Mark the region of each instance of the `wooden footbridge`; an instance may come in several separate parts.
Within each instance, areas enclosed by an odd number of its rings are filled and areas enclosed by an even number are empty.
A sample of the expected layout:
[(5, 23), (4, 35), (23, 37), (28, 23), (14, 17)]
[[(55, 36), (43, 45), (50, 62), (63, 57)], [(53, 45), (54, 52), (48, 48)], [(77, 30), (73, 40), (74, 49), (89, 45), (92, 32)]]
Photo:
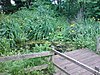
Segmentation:
[(55, 50), (53, 51), (59, 55), (57, 55), (53, 56), (53, 61), (54, 65), (58, 68), (56, 68), (56, 72), (55, 75), (94, 75), (92, 74), (96, 75), (100, 75), (100, 71), (99, 73), (100, 69), (99, 70), (100, 66), (100, 56), (88, 49), (78, 49), (80, 50), (76, 50), (69, 52), (61, 53)]
[[(46, 52), (36, 53), (28, 54), (16, 55), (12, 56), (0, 57), (0, 62), (3, 62), (11, 60), (18, 60), (25, 59), (34, 58), (47, 56), (51, 56), (52, 59), (49, 60), (51, 63), (52, 61), (55, 67), (55, 71), (54, 75), (100, 75), (100, 55), (98, 55), (92, 51), (88, 49), (81, 49), (68, 52), (62, 53), (56, 50), (56, 49), (53, 45), (52, 47), (52, 52), (48, 51)], [(25, 69), (26, 72), (31, 71), (44, 69), (48, 67), (48, 65), (47, 64), (43, 64), (45, 65), (37, 66)], [(0, 75), (5, 75), (2, 73), (0, 73)], [(98, 49), (100, 48), (98, 47), (97, 47)], [(56, 53), (56, 55), (53, 54)], [(100, 46), (100, 45), (96, 45), (99, 46)]]

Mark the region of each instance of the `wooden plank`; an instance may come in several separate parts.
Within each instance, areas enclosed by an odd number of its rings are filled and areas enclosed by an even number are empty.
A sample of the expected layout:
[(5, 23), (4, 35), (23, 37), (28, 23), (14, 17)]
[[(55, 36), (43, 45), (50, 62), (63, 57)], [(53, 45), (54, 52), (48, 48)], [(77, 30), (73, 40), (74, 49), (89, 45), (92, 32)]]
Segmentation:
[[(98, 55), (95, 55), (95, 56), (91, 56), (92, 57), (86, 60), (85, 60), (85, 63), (84, 63), (84, 60), (81, 61), (82, 63), (86, 64), (86, 65), (91, 66), (93, 69), (95, 66), (97, 66), (97, 63), (99, 63), (100, 62), (100, 57)], [(66, 64), (66, 66), (65, 66), (67, 70), (72, 74), (76, 73), (79, 71), (81, 73), (81, 72), (85, 72), (86, 70), (82, 69), (82, 67), (79, 67), (79, 66), (74, 64), (74, 63), (68, 64), (68, 65)], [(89, 61), (89, 59), (91, 60)], [(98, 56), (98, 59), (97, 56)], [(91, 59), (92, 59), (92, 60)], [(87, 61), (88, 61), (88, 62)], [(94, 67), (93, 67), (94, 66)]]
[[(97, 55), (97, 54), (93, 52), (88, 50), (89, 51), (85, 50), (82, 52), (78, 51), (80, 52), (76, 52), (80, 54), (77, 55), (71, 54), (70, 55), (66, 53), (66, 55), (76, 59), (78, 60), (82, 59), (82, 60), (89, 57), (90, 56)], [(65, 53), (64, 52), (64, 54), (65, 54)]]
[[(94, 66), (95, 67), (100, 60), (100, 57), (98, 55), (96, 55), (86, 58), (85, 60), (83, 60), (81, 62), (83, 62), (85, 64), (89, 66), (91, 66), (91, 67)], [(82, 68), (77, 65), (75, 65), (74, 63), (70, 62), (70, 64), (67, 64), (67, 63), (66, 64), (60, 65), (62, 68), (63, 66), (66, 67), (66, 70), (69, 71), (72, 74), (73, 73), (73, 74), (76, 73), (78, 70), (80, 72), (82, 71)], [(75, 72), (73, 73), (73, 72)], [(86, 60), (87, 59), (87, 60)], [(62, 61), (63, 62), (63, 61)], [(85, 63), (84, 62), (85, 62)], [(84, 70), (84, 69), (83, 69)], [(85, 70), (86, 71), (86, 70)]]
[[(78, 75), (88, 75), (86, 74), (91, 75), (92, 75), (90, 72), (82, 69), (78, 71), (81, 73), (79, 74), (76, 72), (75, 72), (71, 75), (75, 75), (73, 74)], [(97, 69), (95, 69), (100, 72), (98, 68), (98, 70)], [(98, 63), (100, 64), (100, 60)], [(94, 66), (93, 64), (94, 68), (96, 67)], [(96, 65), (96, 64), (95, 63), (95, 65)], [(96, 73), (96, 75), (97, 75), (97, 74)]]
[[(94, 62), (92, 61), (96, 59), (97, 56), (92, 56), (85, 59), (79, 61), (87, 65), (88, 65), (91, 61), (91, 64)], [(66, 67), (69, 67), (69, 71), (72, 70), (74, 71), (77, 67), (78, 70), (78, 65), (73, 64), (75, 63), (70, 63), (68, 66), (66, 63)], [(94, 59), (93, 60), (92, 60), (90, 59)], [(80, 70), (81, 70), (81, 69), (80, 68)], [(87, 64), (87, 63), (88, 63), (88, 64)]]
[(47, 68), (48, 66), (48, 64), (44, 64), (42, 65), (33, 67), (27, 68), (24, 69), (26, 73), (38, 70), (42, 70)]
[[(90, 73), (88, 71), (84, 70), (79, 70), (82, 75), (88, 75), (86, 74), (90, 75)], [(96, 69), (98, 72), (99, 70), (100, 66), (98, 69)], [(72, 73), (78, 75), (77, 72), (76, 73)], [(92, 65), (95, 67), (97, 65)], [(99, 64), (100, 65), (100, 61), (98, 62)]]
[(26, 54), (18, 55), (10, 56), (0, 57), (0, 62), (3, 62), (11, 60), (18, 60), (25, 59), (34, 58), (47, 56), (53, 55), (54, 54), (49, 51), (45, 51), (47, 52), (34, 53), (30, 54)]
[[(79, 67), (79, 66), (74, 64), (74, 63), (71, 63), (71, 64), (64, 64), (66, 68), (67, 71), (69, 71), (69, 73), (71, 73), (71, 74), (76, 74), (76, 73), (78, 74), (77, 72), (83, 73), (83, 72), (88, 72), (81, 67)], [(98, 55), (95, 55), (95, 56), (91, 56), (91, 58), (89, 57), (89, 58), (87, 58), (87, 60), (80, 61), (87, 65), (92, 67), (93, 69), (95, 66), (97, 66), (97, 63), (100, 64), (99, 62), (100, 62), (100, 57)], [(85, 63), (84, 62), (85, 61)], [(97, 58), (98, 57), (98, 58)], [(92, 59), (92, 60), (91, 59)], [(90, 60), (90, 61), (89, 60)], [(63, 61), (62, 62), (63, 62)], [(89, 72), (88, 73), (89, 73)]]
[(86, 64), (90, 66), (97, 65), (98, 63), (99, 61), (100, 63), (100, 57), (93, 57), (95, 58), (91, 58), (89, 62), (89, 60), (83, 62)]
[[(95, 70), (95, 66), (96, 66), (100, 65), (100, 60), (95, 61), (94, 59), (93, 63), (88, 63), (87, 65), (92, 67), (90, 68), (94, 68)], [(84, 73), (86, 71), (81, 71)], [(80, 68), (79, 71), (81, 72)], [(98, 70), (97, 69), (97, 71), (98, 71)]]
[(79, 71), (75, 73), (71, 74), (72, 75), (94, 75), (92, 73), (83, 69), (81, 70), (85, 72), (81, 72)]
[[(81, 71), (80, 71), (82, 75), (84, 74), (85, 75), (87, 74), (87, 71), (83, 71), (85, 70)], [(95, 66), (97, 67), (95, 69), (100, 72), (100, 68), (97, 68), (100, 66)], [(76, 74), (78, 73), (74, 73), (72, 74)], [(98, 62), (99, 64), (100, 65), (100, 62)], [(97, 74), (96, 73), (96, 75), (97, 75)]]
[(79, 54), (83, 54), (91, 51), (88, 49), (78, 49), (80, 50), (69, 51), (71, 52), (66, 52), (63, 54), (67, 54), (69, 56), (78, 56)]
[(58, 51), (53, 48), (55, 47), (52, 47), (52, 50), (56, 53), (70, 61), (80, 66), (88, 71), (89, 71), (94, 74), (97, 73), (99, 75), (100, 75), (100, 72), (99, 72), (96, 70), (80, 62), (64, 54), (59, 52)]

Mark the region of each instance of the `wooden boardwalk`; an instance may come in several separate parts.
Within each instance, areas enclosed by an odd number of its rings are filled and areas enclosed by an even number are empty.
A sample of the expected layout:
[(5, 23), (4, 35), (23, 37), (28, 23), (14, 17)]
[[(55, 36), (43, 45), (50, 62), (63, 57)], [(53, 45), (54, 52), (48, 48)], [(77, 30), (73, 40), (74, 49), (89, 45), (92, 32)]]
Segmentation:
[[(69, 52), (65, 52), (64, 54), (73, 58), (86, 65), (90, 67), (95, 69), (96, 66), (100, 66), (100, 56), (93, 52), (87, 49), (78, 49), (80, 50), (76, 50)], [(74, 63), (73, 63), (70, 61), (66, 59), (65, 58), (58, 55), (54, 55), (56, 56), (53, 56), (53, 63), (58, 67), (59, 67), (65, 71), (70, 75), (94, 75), (92, 73), (83, 68), (79, 66)], [(54, 75), (65, 75), (59, 70), (58, 69)]]

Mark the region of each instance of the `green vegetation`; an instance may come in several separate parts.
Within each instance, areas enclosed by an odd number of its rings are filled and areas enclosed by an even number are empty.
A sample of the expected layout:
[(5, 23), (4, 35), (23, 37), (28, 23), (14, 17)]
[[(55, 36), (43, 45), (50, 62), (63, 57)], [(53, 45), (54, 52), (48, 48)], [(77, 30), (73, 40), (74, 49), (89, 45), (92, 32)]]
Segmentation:
[[(50, 1), (46, 1), (44, 0), (42, 1), (38, 0), (34, 2), (33, 1), (33, 6), (29, 9), (23, 8), (20, 10), (12, 14), (7, 15), (3, 14), (0, 14), (0, 56), (7, 56), (19, 54), (26, 54), (30, 53), (46, 51), (51, 50), (50, 47), (51, 44), (52, 46), (52, 42), (57, 44), (62, 43), (60, 44), (66, 46), (66, 48), (64, 51), (77, 49), (80, 48), (87, 48), (91, 49), (95, 51), (96, 49), (96, 37), (100, 35), (100, 21), (95, 21), (95, 19), (98, 19), (99, 14), (95, 16), (95, 14), (100, 13), (98, 10), (99, 5), (98, 0), (94, 1), (96, 2), (92, 1), (86, 2), (88, 9), (85, 10), (88, 11), (89, 14), (85, 13), (86, 17), (87, 16), (89, 17), (84, 19), (79, 20), (72, 22), (71, 23), (67, 22), (66, 18), (71, 18), (71, 20), (76, 19), (73, 16), (77, 15), (78, 11), (81, 7), (78, 5), (76, 5), (80, 3), (79, 2), (83, 2), (82, 0), (78, 0), (80, 1), (73, 4), (75, 4), (76, 4), (74, 8), (78, 7), (77, 8), (77, 10), (72, 9), (72, 11), (68, 12), (69, 11), (67, 7), (69, 4), (67, 0), (59, 5), (52, 5), (51, 6)], [(46, 59), (47, 57), (43, 58), (29, 59), (27, 59), (16, 61), (7, 61), (9, 62), (0, 63), (0, 73), (5, 72), (7, 72), (7, 75), (51, 75), (51, 74), (53, 71), (52, 65), (50, 62), (46, 62)], [(36, 66), (45, 63), (50, 64), (50, 67), (49, 65), (48, 69), (40, 71), (34, 71), (26, 74), (23, 70), (28, 67)], [(95, 7), (92, 9), (96, 11), (95, 12), (91, 12), (89, 9), (91, 5), (95, 5), (93, 4), (97, 2), (96, 7)], [(73, 5), (71, 5), (70, 7), (71, 9)], [(59, 12), (62, 11), (63, 11), (63, 13)], [(88, 3), (89, 3), (90, 5), (89, 7)], [(67, 5), (66, 4), (67, 1)], [(59, 6), (59, 10), (58, 8)], [(97, 10), (96, 8), (97, 6)]]
[(96, 50), (96, 39), (98, 35), (99, 37), (100, 33), (100, 22), (96, 22), (92, 19), (88, 19), (84, 22), (74, 23), (70, 25), (67, 25), (65, 30), (64, 33), (64, 38), (67, 42), (69, 40), (70, 41), (74, 44), (76, 48), (88, 48), (94, 50)]
[(58, 12), (61, 16), (62, 14), (67, 16), (67, 18), (69, 18), (71, 20), (77, 18), (80, 13), (80, 16), (82, 16), (82, 15), (86, 18), (93, 18), (93, 17), (97, 19), (95, 20), (99, 20), (100, 16), (100, 1), (98, 0), (93, 1), (95, 0), (74, 0), (76, 1), (72, 0), (59, 0), (61, 1), (57, 4), (59, 5), (53, 6), (53, 10), (54, 8), (57, 12), (58, 10)]

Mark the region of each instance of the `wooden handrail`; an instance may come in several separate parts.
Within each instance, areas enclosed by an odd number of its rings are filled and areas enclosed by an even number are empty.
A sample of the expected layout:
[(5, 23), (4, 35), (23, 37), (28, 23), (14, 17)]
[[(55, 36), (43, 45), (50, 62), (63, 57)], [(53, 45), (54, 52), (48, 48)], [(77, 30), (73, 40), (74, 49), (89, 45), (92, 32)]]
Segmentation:
[(10, 56), (0, 57), (0, 62), (3, 62), (13, 60), (19, 60), (24, 59), (35, 58), (48, 56), (53, 55), (54, 54), (49, 51), (45, 51), (47, 52), (34, 53), (28, 54), (16, 55)]
[(85, 69), (94, 74), (100, 75), (100, 72), (99, 72), (96, 70), (80, 62), (74, 59), (69, 56), (65, 55), (65, 54), (60, 52), (56, 50), (55, 49), (53, 45), (52, 47), (52, 51), (61, 56), (74, 63)]

